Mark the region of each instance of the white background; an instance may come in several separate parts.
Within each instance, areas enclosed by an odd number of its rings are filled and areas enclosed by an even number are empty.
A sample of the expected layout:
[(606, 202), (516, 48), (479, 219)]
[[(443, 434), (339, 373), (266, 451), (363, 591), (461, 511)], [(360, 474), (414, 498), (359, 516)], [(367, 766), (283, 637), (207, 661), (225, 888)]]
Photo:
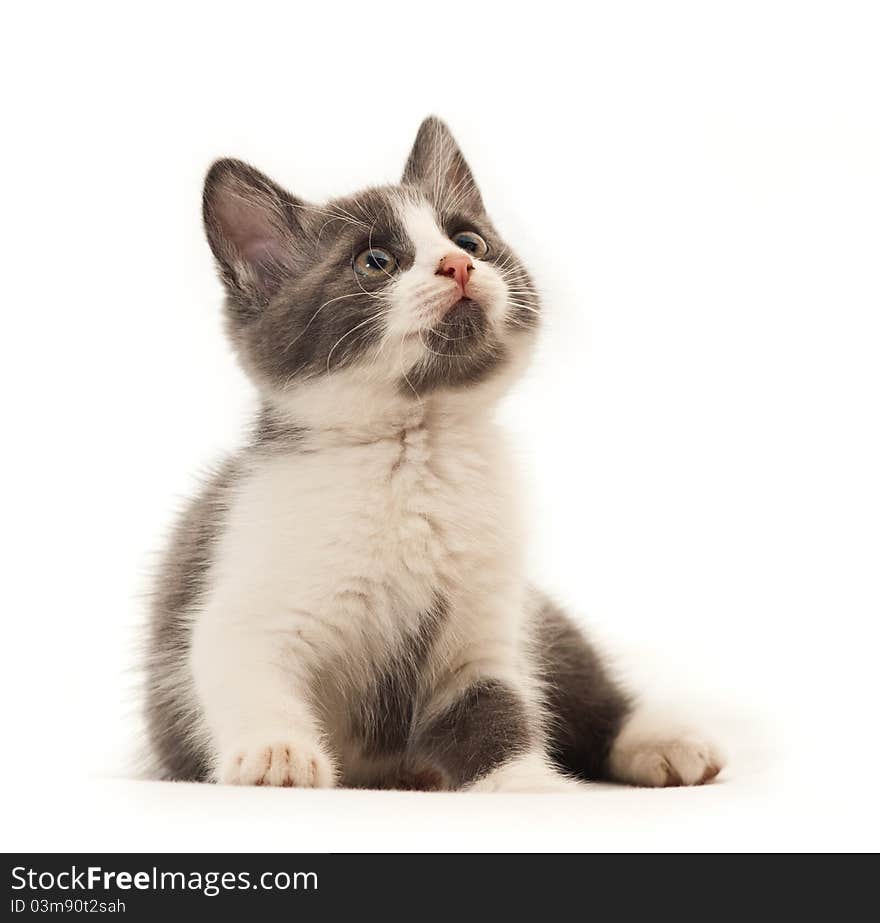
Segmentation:
[[(277, 3), (19, 5), (6, 15), (0, 60), (3, 82), (3, 450), (2, 849), (72, 849), (825, 849), (877, 847), (877, 679), (880, 537), (880, 362), (880, 29), (871, 3), (394, 3)], [(218, 285), (200, 226), (200, 180), (213, 157), (245, 157), (300, 195), (318, 198), (397, 178), (420, 119), (432, 111), (449, 121), (475, 171), (496, 222), (525, 259), (544, 291), (547, 325), (531, 375), (503, 409), (534, 483), (534, 573), (595, 629), (633, 681), (699, 715), (730, 750), (731, 763), (718, 783), (703, 790), (644, 792), (600, 786), (563, 799), (248, 791), (124, 781), (137, 726), (131, 664), (152, 553), (201, 467), (237, 442), (253, 398), (220, 334)]]

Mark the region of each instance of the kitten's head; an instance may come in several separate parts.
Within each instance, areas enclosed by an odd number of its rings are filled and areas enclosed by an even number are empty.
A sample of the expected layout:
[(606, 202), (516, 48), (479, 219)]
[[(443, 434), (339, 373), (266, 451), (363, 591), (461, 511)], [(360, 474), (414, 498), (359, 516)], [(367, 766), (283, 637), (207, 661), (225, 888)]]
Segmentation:
[(246, 369), (268, 400), (280, 405), (291, 396), (313, 387), (357, 388), (405, 402), (422, 401), (432, 395), (486, 391), (520, 367), (533, 338), (540, 306), (529, 273), (492, 226), (468, 166), (447, 127), (435, 117), (422, 123), (399, 185), (374, 188), (317, 206), (296, 198), (251, 167), (237, 160), (220, 160), (210, 169), (203, 194), (206, 232), (227, 291), (228, 329)]

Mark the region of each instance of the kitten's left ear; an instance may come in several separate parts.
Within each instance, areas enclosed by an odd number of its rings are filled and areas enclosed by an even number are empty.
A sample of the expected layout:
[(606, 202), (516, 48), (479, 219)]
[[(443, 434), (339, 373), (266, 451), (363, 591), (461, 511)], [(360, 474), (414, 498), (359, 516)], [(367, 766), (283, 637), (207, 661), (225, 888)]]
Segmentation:
[(435, 116), (430, 116), (422, 122), (404, 170), (402, 183), (418, 186), (430, 195), (438, 208), (452, 209), (465, 208), (481, 213), (484, 209), (480, 193), (470, 169), (451, 132), (444, 122)]

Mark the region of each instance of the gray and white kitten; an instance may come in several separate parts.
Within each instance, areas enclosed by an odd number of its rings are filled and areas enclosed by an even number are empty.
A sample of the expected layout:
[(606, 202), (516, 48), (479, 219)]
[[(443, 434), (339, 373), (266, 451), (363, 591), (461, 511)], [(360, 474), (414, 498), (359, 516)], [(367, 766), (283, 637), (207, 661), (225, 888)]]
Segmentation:
[(431, 117), (422, 124), (399, 185), (375, 188), (316, 207), (298, 199), (243, 162), (222, 159), (209, 170), (204, 190), (204, 225), (226, 289), (225, 322), (241, 363), (258, 388), (262, 407), (250, 443), (223, 464), (182, 516), (165, 556), (155, 592), (149, 637), (147, 715), (153, 755), (163, 778), (255, 785), (545, 791), (572, 789), (578, 780), (609, 779), (644, 785), (697, 784), (715, 777), (723, 762), (710, 742), (642, 720), (575, 624), (524, 580), (524, 531), (509, 451), (492, 418), (495, 404), (529, 359), (542, 312), (529, 272), (493, 227), (467, 164), (445, 124)]

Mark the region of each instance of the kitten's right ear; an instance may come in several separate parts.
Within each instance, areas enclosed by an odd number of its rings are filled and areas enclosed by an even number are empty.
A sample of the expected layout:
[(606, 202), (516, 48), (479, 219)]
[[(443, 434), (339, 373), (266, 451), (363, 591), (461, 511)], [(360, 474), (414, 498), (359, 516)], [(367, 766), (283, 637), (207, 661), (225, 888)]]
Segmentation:
[(214, 162), (206, 178), (203, 197), (203, 215), (206, 234), (217, 263), (221, 278), (232, 295), (251, 304), (264, 304), (273, 296), (283, 282), (295, 272), (302, 243), (302, 204), (258, 171), (242, 161), (225, 159)]
[(436, 116), (429, 116), (421, 124), (404, 170), (402, 183), (421, 187), (446, 205), (465, 206), (478, 213), (484, 211), (482, 200), (472, 173), (448, 126)]

